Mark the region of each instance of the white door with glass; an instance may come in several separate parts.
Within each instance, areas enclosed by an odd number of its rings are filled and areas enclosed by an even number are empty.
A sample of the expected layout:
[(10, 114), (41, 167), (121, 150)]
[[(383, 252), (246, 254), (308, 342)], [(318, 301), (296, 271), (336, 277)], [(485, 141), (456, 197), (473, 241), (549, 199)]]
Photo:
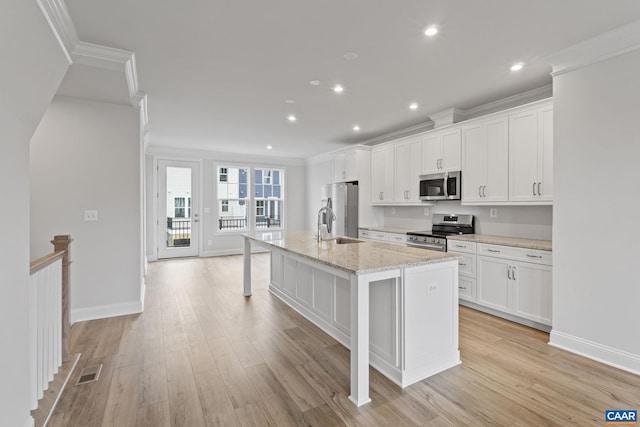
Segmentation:
[(199, 205), (198, 200), (199, 166), (198, 162), (158, 160), (158, 220), (157, 224), (158, 234), (158, 258), (186, 257), (199, 255)]

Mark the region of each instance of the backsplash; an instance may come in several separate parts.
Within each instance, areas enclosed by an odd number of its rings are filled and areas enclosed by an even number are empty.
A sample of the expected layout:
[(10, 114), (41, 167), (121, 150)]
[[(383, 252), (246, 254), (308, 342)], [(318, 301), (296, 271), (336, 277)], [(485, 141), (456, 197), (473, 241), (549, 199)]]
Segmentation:
[[(414, 228), (418, 230), (427, 230), (431, 228), (433, 213), (473, 214), (475, 218), (475, 230), (477, 234), (482, 234), (539, 239), (551, 239), (552, 233), (552, 206), (461, 206), (460, 201), (439, 201), (435, 205), (422, 207), (400, 206), (379, 208), (384, 210), (384, 226), (392, 226)], [(497, 217), (490, 218), (490, 209), (497, 209)], [(424, 208), (428, 208), (428, 216), (424, 215)]]

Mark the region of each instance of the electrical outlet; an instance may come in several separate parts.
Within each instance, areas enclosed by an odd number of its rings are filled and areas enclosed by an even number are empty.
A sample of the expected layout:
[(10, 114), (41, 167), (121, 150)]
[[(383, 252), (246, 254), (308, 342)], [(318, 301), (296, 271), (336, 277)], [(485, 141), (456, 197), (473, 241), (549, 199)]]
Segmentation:
[(98, 211), (96, 210), (85, 210), (84, 213), (84, 220), (87, 221), (98, 221)]
[(497, 218), (497, 209), (495, 208), (491, 208), (490, 211), (490, 217), (493, 218)]
[(427, 285), (427, 295), (431, 294), (437, 291), (437, 287), (438, 287), (436, 283), (432, 283)]
[(425, 207), (424, 210), (424, 216), (428, 216), (429, 214), (429, 208)]

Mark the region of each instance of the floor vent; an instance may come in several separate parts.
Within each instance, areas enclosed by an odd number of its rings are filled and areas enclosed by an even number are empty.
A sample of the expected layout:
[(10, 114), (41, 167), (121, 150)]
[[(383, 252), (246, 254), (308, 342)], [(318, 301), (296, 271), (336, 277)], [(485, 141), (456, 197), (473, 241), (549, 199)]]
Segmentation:
[(80, 385), (92, 382), (98, 381), (102, 367), (104, 365), (100, 364), (100, 365), (88, 367), (83, 369), (80, 374), (80, 377), (75, 385)]

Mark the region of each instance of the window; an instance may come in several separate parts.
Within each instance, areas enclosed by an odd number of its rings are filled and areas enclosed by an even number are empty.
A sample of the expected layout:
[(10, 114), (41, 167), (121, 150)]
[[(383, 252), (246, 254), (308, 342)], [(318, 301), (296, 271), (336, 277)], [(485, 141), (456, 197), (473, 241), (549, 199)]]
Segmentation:
[(283, 226), (282, 221), (283, 203), (284, 205), (283, 183), (284, 171), (279, 169), (268, 169), (256, 168), (254, 178), (255, 213), (256, 211), (255, 226), (257, 229), (264, 228), (280, 228)]
[(249, 169), (240, 167), (218, 167), (217, 176), (218, 222), (218, 230), (248, 230), (248, 220), (247, 201), (249, 197)]
[(174, 218), (185, 218), (185, 198), (183, 197), (178, 197), (174, 198)]

